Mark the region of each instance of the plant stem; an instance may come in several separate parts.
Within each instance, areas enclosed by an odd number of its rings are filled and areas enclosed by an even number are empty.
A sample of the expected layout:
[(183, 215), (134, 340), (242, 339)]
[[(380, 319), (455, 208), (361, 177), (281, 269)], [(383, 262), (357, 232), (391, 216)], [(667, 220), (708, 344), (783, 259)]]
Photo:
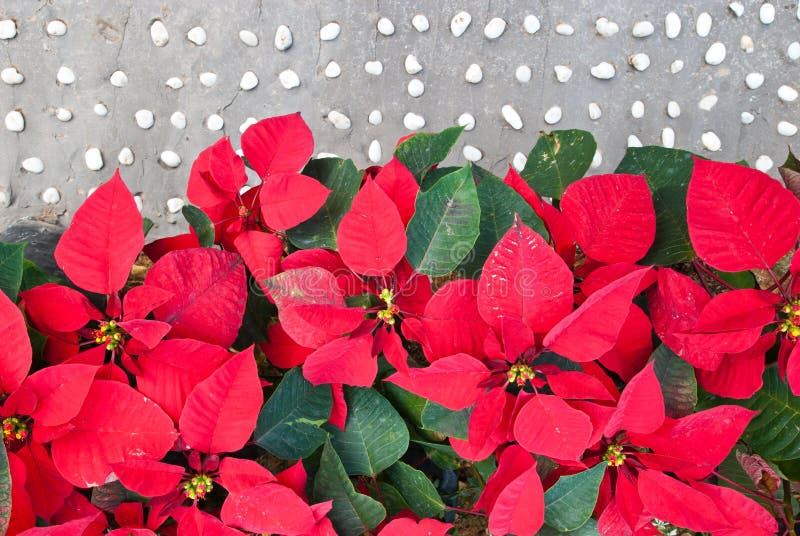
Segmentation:
[(787, 526), (787, 532), (788, 536), (797, 536), (795, 529), (794, 531), (795, 521), (792, 505), (791, 482), (783, 478), (782, 483), (784, 492), (783, 495), (783, 510)]
[(692, 263), (693, 268), (701, 284), (706, 292), (710, 295), (713, 295), (707, 284), (699, 267), (699, 264), (695, 258)]
[(791, 301), (790, 298), (783, 287), (780, 280), (779, 280), (774, 272), (771, 267), (768, 267), (767, 270), (769, 274), (783, 298), (788, 303)]
[(459, 513), (468, 515), (472, 515), (481, 517), (485, 517), (485, 514), (479, 512), (475, 512), (468, 510), (449, 506), (445, 506), (445, 510), (452, 511)]
[(765, 500), (780, 506), (781, 502), (774, 497), (766, 494), (757, 490), (751, 489), (738, 483), (734, 481), (729, 479), (716, 471), (712, 473), (719, 479), (722, 480), (728, 484), (744, 492), (760, 497)]
[(714, 280), (714, 281), (730, 290), (736, 290), (736, 288), (726, 281), (721, 278), (712, 270), (703, 263), (698, 261), (697, 259), (694, 259), (693, 263), (697, 263), (697, 265), (703, 272)]

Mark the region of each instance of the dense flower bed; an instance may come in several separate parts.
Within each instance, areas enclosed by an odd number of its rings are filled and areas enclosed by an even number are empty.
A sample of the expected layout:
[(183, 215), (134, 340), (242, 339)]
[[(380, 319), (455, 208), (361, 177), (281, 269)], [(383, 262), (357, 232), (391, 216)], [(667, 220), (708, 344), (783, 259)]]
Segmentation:
[(683, 528), (718, 536), (794, 534), (795, 481), (800, 479), (800, 303), (800, 256), (794, 253), (800, 230), (799, 163), (791, 156), (782, 170), (787, 187), (748, 166), (709, 161), (683, 151), (653, 147), (630, 148), (614, 174), (584, 177), (596, 148), (587, 132), (568, 130), (542, 134), (519, 174), (512, 167), (502, 179), (477, 166), (439, 167), (460, 135), (460, 127), (401, 139), (389, 164), (360, 171), (348, 159), (312, 159), (313, 137), (298, 113), (257, 122), (241, 136), (242, 158), (225, 137), (201, 153), (191, 169), (184, 213), (191, 232), (145, 244), (148, 227), (119, 173), (97, 189), (76, 213), (54, 252), (68, 281), (58, 281), (23, 259), (23, 245), (0, 245), (0, 395), (4, 450), (0, 448), (0, 533), (32, 535), (233, 535), (245, 533), (299, 535), (442, 535), (472, 515), (485, 519), (492, 534), (648, 535)]

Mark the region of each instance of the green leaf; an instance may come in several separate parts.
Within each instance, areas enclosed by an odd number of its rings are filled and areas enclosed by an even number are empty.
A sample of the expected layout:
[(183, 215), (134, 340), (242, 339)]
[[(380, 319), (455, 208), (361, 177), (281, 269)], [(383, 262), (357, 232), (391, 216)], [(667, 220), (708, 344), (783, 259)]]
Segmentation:
[(422, 471), (413, 468), (402, 461), (398, 461), (387, 469), (385, 474), (400, 493), (413, 512), (420, 517), (433, 517), (443, 512), (445, 506), (435, 486)]
[(580, 130), (557, 130), (550, 133), (542, 133), (534, 147), (529, 154), (521, 175), (539, 195), (560, 199), (564, 191), (568, 185), (583, 177), (590, 165), (595, 154), (597, 146), (593, 136), (588, 132)]
[(698, 401), (697, 383), (693, 367), (687, 362), (678, 356), (669, 348), (662, 343), (653, 353), (654, 365), (654, 371), (660, 383), (664, 399), (666, 415), (672, 418), (679, 418), (693, 413)]
[(443, 434), (447, 436), (465, 440), (467, 439), (469, 419), (472, 411), (472, 407), (457, 411), (453, 411), (431, 401), (428, 401), (421, 414), (421, 423), (423, 429)]
[(445, 159), (463, 131), (463, 127), (458, 126), (448, 128), (439, 133), (418, 133), (401, 143), (395, 150), (394, 155), (415, 177), (418, 183), (422, 184), (428, 171), (432, 167)]
[(644, 174), (651, 191), (656, 215), (656, 234), (654, 242), (641, 264), (669, 265), (691, 260), (695, 256), (689, 237), (686, 216), (686, 195), (693, 168), (692, 153), (681, 150), (651, 146), (638, 148), (629, 148), (614, 173)]
[(357, 493), (330, 441), (325, 441), (320, 460), (319, 468), (315, 476), (313, 486), (313, 495), (315, 503), (333, 500), (333, 506), (328, 515), (333, 524), (337, 534), (344, 536), (357, 536), (377, 526), (386, 517), (386, 512), (383, 506), (377, 501), (368, 496)]
[(545, 494), (545, 522), (550, 526), (562, 532), (576, 530), (585, 524), (594, 510), (598, 497), (599, 487), (605, 473), (607, 465), (601, 462), (590, 469), (570, 476), (562, 476)]
[(547, 525), (544, 525), (537, 534), (537, 536), (599, 536), (599, 532), (597, 526), (597, 522), (593, 519), (589, 519), (584, 525), (577, 529), (571, 531), (563, 532), (560, 531)]
[(326, 426), (331, 435), (331, 441), (349, 475), (376, 475), (396, 462), (406, 452), (409, 442), (409, 434), (403, 419), (389, 402), (375, 390), (370, 388), (345, 387), (345, 395), (348, 411), (344, 431), (334, 426)]
[(59, 282), (59, 279), (50, 275), (46, 271), (27, 259), (23, 259), (23, 271), (20, 291), (25, 291), (40, 285), (48, 283)]
[(304, 379), (299, 366), (287, 372), (278, 387), (264, 405), (259, 415), (254, 434), (254, 442), (281, 459), (297, 459), (307, 457), (326, 441), (328, 434), (320, 427), (328, 420), (333, 404), (331, 389), (329, 385), (314, 386)]
[(303, 170), (303, 174), (315, 178), (326, 187), (332, 191), (323, 205), (314, 216), (287, 231), (287, 235), (292, 244), (301, 249), (322, 248), (337, 250), (336, 236), (339, 223), (343, 216), (349, 211), (354, 197), (358, 191), (361, 184), (362, 177), (352, 160), (337, 158), (312, 159)]
[(450, 445), (446, 444), (441, 444), (418, 440), (411, 440), (415, 443), (421, 446), (430, 460), (439, 467), (444, 470), (453, 470), (458, 469), (460, 465), (458, 456)]
[(143, 232), (145, 236), (153, 229), (154, 223), (150, 218), (144, 217), (143, 218)]
[(389, 518), (404, 510), (410, 509), (408, 505), (398, 489), (387, 482), (381, 481), (377, 482), (378, 486), (377, 491), (373, 481), (368, 481), (366, 485), (371, 497), (379, 500), (386, 510)]
[(440, 179), (462, 168), (458, 166), (442, 166), (430, 170), (425, 177), (425, 182), (421, 186), (421, 191), (426, 191), (433, 187), (438, 181)]
[(11, 480), (9, 463), (4, 443), (0, 440), (0, 535), (5, 535), (9, 525), (12, 504), (11, 489)]
[(6, 294), (11, 301), (15, 302), (22, 283), (24, 258), (24, 251), (26, 244), (20, 244), (4, 243), (0, 242), (0, 291)]
[(480, 231), (480, 207), (475, 185), (469, 165), (442, 178), (429, 190), (418, 194), (414, 214), (407, 227), (408, 244), (407, 257), (412, 267), (418, 272), (426, 275), (441, 276), (452, 272), (473, 248)]
[(215, 234), (214, 225), (207, 215), (198, 207), (192, 205), (186, 204), (181, 209), (183, 215), (196, 234), (201, 247), (213, 247)]
[(385, 396), (401, 414), (417, 428), (422, 428), (422, 413), (427, 406), (428, 400), (422, 397), (404, 389), (392, 383), (387, 382), (383, 385)]

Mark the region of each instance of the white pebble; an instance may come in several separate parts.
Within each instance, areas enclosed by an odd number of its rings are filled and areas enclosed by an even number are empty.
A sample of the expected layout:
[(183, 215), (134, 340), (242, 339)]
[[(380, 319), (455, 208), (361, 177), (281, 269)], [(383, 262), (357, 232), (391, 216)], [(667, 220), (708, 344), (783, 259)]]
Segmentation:
[(471, 145), (465, 145), (463, 148), (462, 153), (465, 159), (471, 162), (476, 162), (482, 159), (483, 155), (481, 151), (477, 148)]
[(380, 162), (382, 157), (382, 149), (379, 140), (372, 140), (368, 148), (368, 157), (371, 162), (376, 163)]
[(141, 213), (143, 209), (143, 203), (142, 199), (140, 195), (135, 195), (133, 198), (138, 211)]
[(339, 24), (335, 22), (330, 22), (322, 27), (320, 30), (320, 40), (325, 41), (331, 41), (336, 39), (340, 35), (341, 28)]
[(457, 125), (464, 127), (464, 131), (472, 131), (475, 127), (476, 121), (473, 115), (468, 113), (462, 113), (457, 120)]
[(134, 162), (134, 154), (129, 147), (123, 147), (118, 154), (118, 160), (119, 164), (125, 166), (131, 166)]
[(708, 49), (705, 54), (705, 62), (710, 65), (717, 65), (721, 64), (724, 60), (726, 56), (726, 48), (724, 44), (718, 41), (712, 44)]
[(741, 50), (748, 54), (753, 53), (755, 45), (753, 40), (750, 36), (746, 35), (742, 35), (740, 39), (739, 45)]
[(224, 120), (220, 115), (216, 114), (212, 114), (208, 116), (206, 122), (206, 126), (208, 130), (213, 131), (217, 131), (221, 130), (224, 126)]
[(70, 85), (74, 83), (76, 79), (74, 72), (69, 68), (65, 66), (61, 66), (58, 71), (56, 77), (58, 83), (64, 85)]
[(769, 156), (765, 155), (760, 155), (756, 160), (755, 164), (755, 168), (760, 171), (764, 173), (768, 172), (774, 165), (773, 160)]
[(562, 116), (562, 109), (558, 106), (553, 106), (547, 110), (544, 116), (545, 123), (552, 125), (557, 123), (561, 120)]
[(67, 27), (63, 20), (57, 19), (48, 22), (46, 29), (48, 35), (55, 37), (61, 36), (65, 35), (67, 31)]
[(470, 24), (472, 19), (471, 15), (465, 11), (461, 11), (452, 18), (450, 26), (451, 32), (455, 37), (460, 37), (466, 30)]
[(383, 116), (381, 111), (376, 109), (371, 111), (368, 116), (368, 122), (372, 125), (376, 126), (381, 124), (383, 120)]
[(381, 62), (377, 60), (373, 60), (371, 61), (367, 61), (364, 65), (364, 69), (367, 73), (372, 75), (377, 76), (381, 75), (383, 71), (383, 66)]
[(484, 29), (484, 34), (487, 39), (493, 40), (498, 38), (505, 32), (506, 28), (506, 22), (502, 18), (496, 17), (490, 20), (487, 24)]
[(616, 70), (613, 64), (604, 61), (590, 68), (590, 72), (593, 77), (604, 80), (612, 79), (616, 75)]
[(171, 77), (166, 81), (166, 85), (171, 88), (176, 90), (182, 88), (184, 84), (182, 80), (180, 78), (176, 77)]
[(394, 25), (391, 20), (385, 17), (381, 17), (377, 23), (377, 28), (378, 32), (385, 36), (390, 36), (394, 34), (395, 30)]
[(697, 17), (695, 29), (698, 36), (703, 37), (707, 37), (710, 33), (713, 21), (713, 20), (710, 14), (706, 12), (703, 12)]
[(172, 214), (175, 214), (181, 211), (185, 204), (184, 200), (180, 198), (174, 197), (176, 198), (171, 198), (167, 200), (166, 204), (168, 212)]
[(48, 204), (56, 204), (60, 201), (61, 197), (59, 192), (55, 187), (50, 187), (43, 191), (41, 196), (42, 201)]
[(209, 88), (215, 85), (217, 81), (217, 77), (216, 73), (210, 72), (204, 72), (199, 75), (199, 80), (203, 86)]
[(754, 122), (755, 117), (752, 113), (748, 112), (742, 112), (740, 116), (740, 120), (742, 124), (748, 125)]
[(560, 23), (556, 25), (555, 30), (557, 34), (565, 36), (570, 36), (574, 34), (574, 29), (572, 25), (565, 23)]
[(588, 106), (588, 113), (591, 120), (596, 120), (600, 119), (602, 115), (602, 111), (599, 105), (595, 102), (590, 102)]
[(633, 148), (643, 147), (643, 145), (640, 139), (635, 135), (632, 134), (628, 136), (627, 141), (627, 147), (635, 147)]
[(415, 55), (410, 54), (406, 56), (404, 63), (405, 69), (407, 73), (413, 75), (419, 73), (423, 68)]
[(737, 1), (733, 2), (731, 2), (728, 6), (729, 8), (734, 14), (737, 18), (742, 16), (744, 12), (744, 6), (741, 2)]
[(426, 123), (424, 117), (420, 115), (413, 113), (409, 112), (404, 116), (403, 123), (406, 129), (414, 131), (418, 130), (424, 127)]
[(796, 17), (799, 21), (800, 19), (800, 2), (798, 2), (796, 12)]
[(16, 110), (11, 110), (5, 117), (5, 126), (7, 130), (14, 132), (22, 132), (25, 127), (25, 120), (23, 115), (20, 111)]
[(70, 121), (73, 117), (72, 113), (69, 109), (62, 107), (58, 107), (55, 111), (54, 115), (59, 121), (66, 122)]
[(642, 118), (645, 113), (645, 107), (643, 101), (637, 100), (632, 104), (631, 109), (631, 114), (633, 118), (638, 119)]
[(15, 20), (10, 19), (0, 20), (0, 38), (5, 40), (14, 38), (17, 34), (17, 29)]
[(242, 134), (251, 126), (257, 123), (258, 122), (256, 118), (252, 117), (248, 117), (239, 127), (239, 131), (241, 135)]
[(705, 111), (709, 111), (716, 105), (718, 101), (718, 96), (711, 94), (702, 97), (698, 103), (698, 108)]
[(104, 164), (103, 157), (100, 148), (92, 147), (85, 151), (84, 158), (86, 167), (90, 170), (97, 171), (103, 168)]
[(519, 130), (523, 127), (523, 123), (520, 116), (516, 110), (510, 105), (506, 104), (501, 108), (501, 112), (503, 117), (508, 124), (515, 130)]
[(187, 39), (191, 42), (198, 46), (204, 45), (207, 41), (207, 35), (205, 30), (201, 27), (197, 26), (198, 27), (194, 27), (187, 32)]
[(166, 166), (172, 168), (178, 167), (181, 163), (181, 159), (179, 155), (173, 151), (169, 150), (166, 150), (161, 153), (159, 158), (161, 162)]
[(249, 47), (255, 47), (259, 45), (259, 40), (256, 34), (251, 31), (247, 30), (240, 30), (238, 34), (240, 41), (244, 44)]
[(480, 83), (483, 77), (481, 67), (477, 64), (471, 64), (468, 68), (465, 74), (465, 80), (470, 83), (475, 84)]
[(681, 113), (681, 109), (679, 104), (675, 101), (669, 101), (666, 108), (667, 114), (670, 118), (675, 118), (679, 117)]
[(596, 20), (595, 27), (597, 34), (598, 34), (604, 37), (611, 37), (619, 32), (619, 26), (617, 23), (609, 21), (606, 17), (601, 17)]
[(708, 131), (703, 133), (701, 137), (701, 141), (704, 147), (711, 152), (715, 152), (721, 150), (721, 142), (718, 136), (712, 131)]
[(589, 166), (593, 169), (597, 169), (602, 165), (603, 159), (602, 152), (600, 149), (596, 149), (591, 162)]
[(422, 95), (425, 89), (424, 84), (421, 80), (415, 78), (408, 83), (407, 90), (410, 96), (416, 98)]
[(328, 158), (339, 158), (339, 155), (338, 155), (334, 153), (326, 152), (322, 152), (322, 151), (317, 154), (317, 158), (319, 159)]
[(669, 127), (665, 127), (667, 128), (662, 129), (661, 138), (662, 142), (662, 146), (666, 148), (674, 148), (675, 140), (675, 133), (673, 129)]
[(291, 31), (286, 25), (281, 25), (277, 28), (274, 40), (274, 44), (276, 49), (280, 51), (284, 51), (290, 48), (293, 43), (293, 39)]
[(106, 105), (104, 103), (100, 102), (101, 103), (96, 103), (93, 108), (94, 113), (100, 117), (104, 117), (108, 115), (108, 109)]
[(784, 102), (794, 102), (798, 97), (798, 91), (792, 87), (787, 85), (783, 85), (778, 88), (777, 94), (780, 100)]
[(151, 39), (153, 43), (156, 47), (163, 47), (168, 43), (169, 39), (169, 35), (166, 27), (161, 20), (155, 20), (150, 27), (150, 33)]
[(515, 71), (515, 77), (519, 83), (527, 83), (531, 81), (532, 72), (529, 66), (525, 65), (519, 65)]
[(134, 115), (135, 121), (140, 128), (145, 129), (150, 129), (154, 124), (154, 115), (152, 111), (145, 109), (139, 109)]
[(128, 78), (125, 72), (120, 70), (116, 70), (118, 71), (113, 72), (109, 78), (111, 85), (119, 88), (124, 87), (128, 84)]
[(768, 2), (763, 4), (762, 4), (759, 10), (759, 18), (762, 23), (766, 25), (771, 24), (775, 19), (775, 13), (776, 13), (774, 5)]
[(666, 15), (665, 20), (665, 34), (669, 39), (673, 39), (677, 38), (680, 33), (682, 24), (681, 20), (678, 14), (674, 12), (671, 12)]
[(429, 27), (430, 27), (429, 22), (426, 16), (421, 14), (416, 14), (412, 19), (412, 26), (419, 32), (424, 32), (428, 31)]
[(522, 152), (518, 152), (513, 156), (512, 165), (515, 170), (519, 171), (523, 170), (527, 162), (527, 157)]
[(646, 37), (652, 35), (654, 32), (654, 27), (652, 23), (648, 21), (639, 21), (634, 24), (632, 31), (632, 36), (639, 38)]
[(793, 136), (798, 132), (798, 127), (794, 124), (787, 121), (780, 121), (777, 126), (777, 130), (780, 135), (788, 137)]
[(2, 191), (0, 191), (0, 206), (4, 207), (8, 207), (11, 201), (11, 198), (10, 191), (6, 190)]
[(333, 125), (336, 129), (342, 130), (346, 130), (351, 128), (351, 120), (344, 114), (336, 110), (331, 110), (328, 114), (327, 118)]
[(765, 78), (763, 74), (758, 72), (752, 72), (747, 74), (745, 78), (745, 82), (746, 86), (750, 89), (758, 89), (764, 84)]
[(258, 85), (259, 81), (257, 75), (251, 71), (246, 71), (242, 76), (240, 83), (240, 89), (247, 91), (254, 89)]
[(341, 68), (338, 63), (334, 61), (330, 61), (327, 65), (324, 71), (324, 75), (328, 78), (336, 78), (341, 75)]
[(800, 42), (794, 40), (787, 48), (787, 56), (792, 60), (796, 60), (800, 59)]
[(676, 74), (683, 70), (684, 66), (684, 62), (681, 60), (674, 60), (670, 65), (670, 71), (672, 74)]
[(629, 56), (628, 63), (638, 71), (643, 71), (647, 69), (650, 65), (650, 59), (648, 55), (644, 53), (639, 53)]
[(185, 129), (187, 124), (187, 120), (185, 114), (179, 111), (175, 111), (170, 117), (170, 121), (173, 126), (178, 129)]
[(540, 19), (536, 15), (529, 14), (524, 18), (523, 25), (524, 30), (529, 34), (532, 35), (538, 32), (541, 27)]
[(561, 83), (565, 83), (569, 81), (572, 75), (573, 70), (569, 67), (564, 65), (555, 65), (554, 68), (555, 75), (557, 80)]
[(44, 165), (41, 159), (37, 157), (31, 157), (26, 159), (22, 163), (22, 168), (26, 171), (32, 173), (37, 174), (41, 173), (44, 169)]
[(0, 79), (5, 83), (9, 85), (14, 85), (21, 84), (24, 80), (24, 76), (14, 67), (10, 67), (3, 69), (0, 73)]

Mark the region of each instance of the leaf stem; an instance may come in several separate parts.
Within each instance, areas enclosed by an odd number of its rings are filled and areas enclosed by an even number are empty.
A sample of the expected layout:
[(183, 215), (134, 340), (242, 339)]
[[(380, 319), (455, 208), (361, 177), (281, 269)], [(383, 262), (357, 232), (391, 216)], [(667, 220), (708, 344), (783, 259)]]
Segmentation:
[(707, 276), (711, 277), (714, 281), (730, 290), (736, 290), (736, 288), (726, 281), (721, 278), (712, 270), (703, 263), (694, 258), (693, 263), (696, 263), (696, 266), (702, 270)]
[(695, 258), (692, 262), (693, 268), (698, 278), (700, 283), (704, 289), (709, 295), (713, 295), (707, 283), (704, 278), (700, 268), (699, 269), (699, 264)]
[(774, 497), (742, 485), (726, 477), (718, 472), (714, 471), (713, 474), (715, 476), (719, 479), (736, 488), (742, 491), (759, 497), (776, 505), (780, 506), (781, 502)]
[(469, 510), (458, 508), (457, 507), (445, 506), (445, 510), (452, 511), (463, 514), (468, 515), (472, 515), (480, 517), (486, 517), (485, 514), (478, 512), (474, 512)]
[(783, 510), (784, 516), (787, 526), (787, 536), (797, 536), (795, 529), (795, 520), (792, 505), (791, 482), (785, 479), (782, 479), (783, 490)]

